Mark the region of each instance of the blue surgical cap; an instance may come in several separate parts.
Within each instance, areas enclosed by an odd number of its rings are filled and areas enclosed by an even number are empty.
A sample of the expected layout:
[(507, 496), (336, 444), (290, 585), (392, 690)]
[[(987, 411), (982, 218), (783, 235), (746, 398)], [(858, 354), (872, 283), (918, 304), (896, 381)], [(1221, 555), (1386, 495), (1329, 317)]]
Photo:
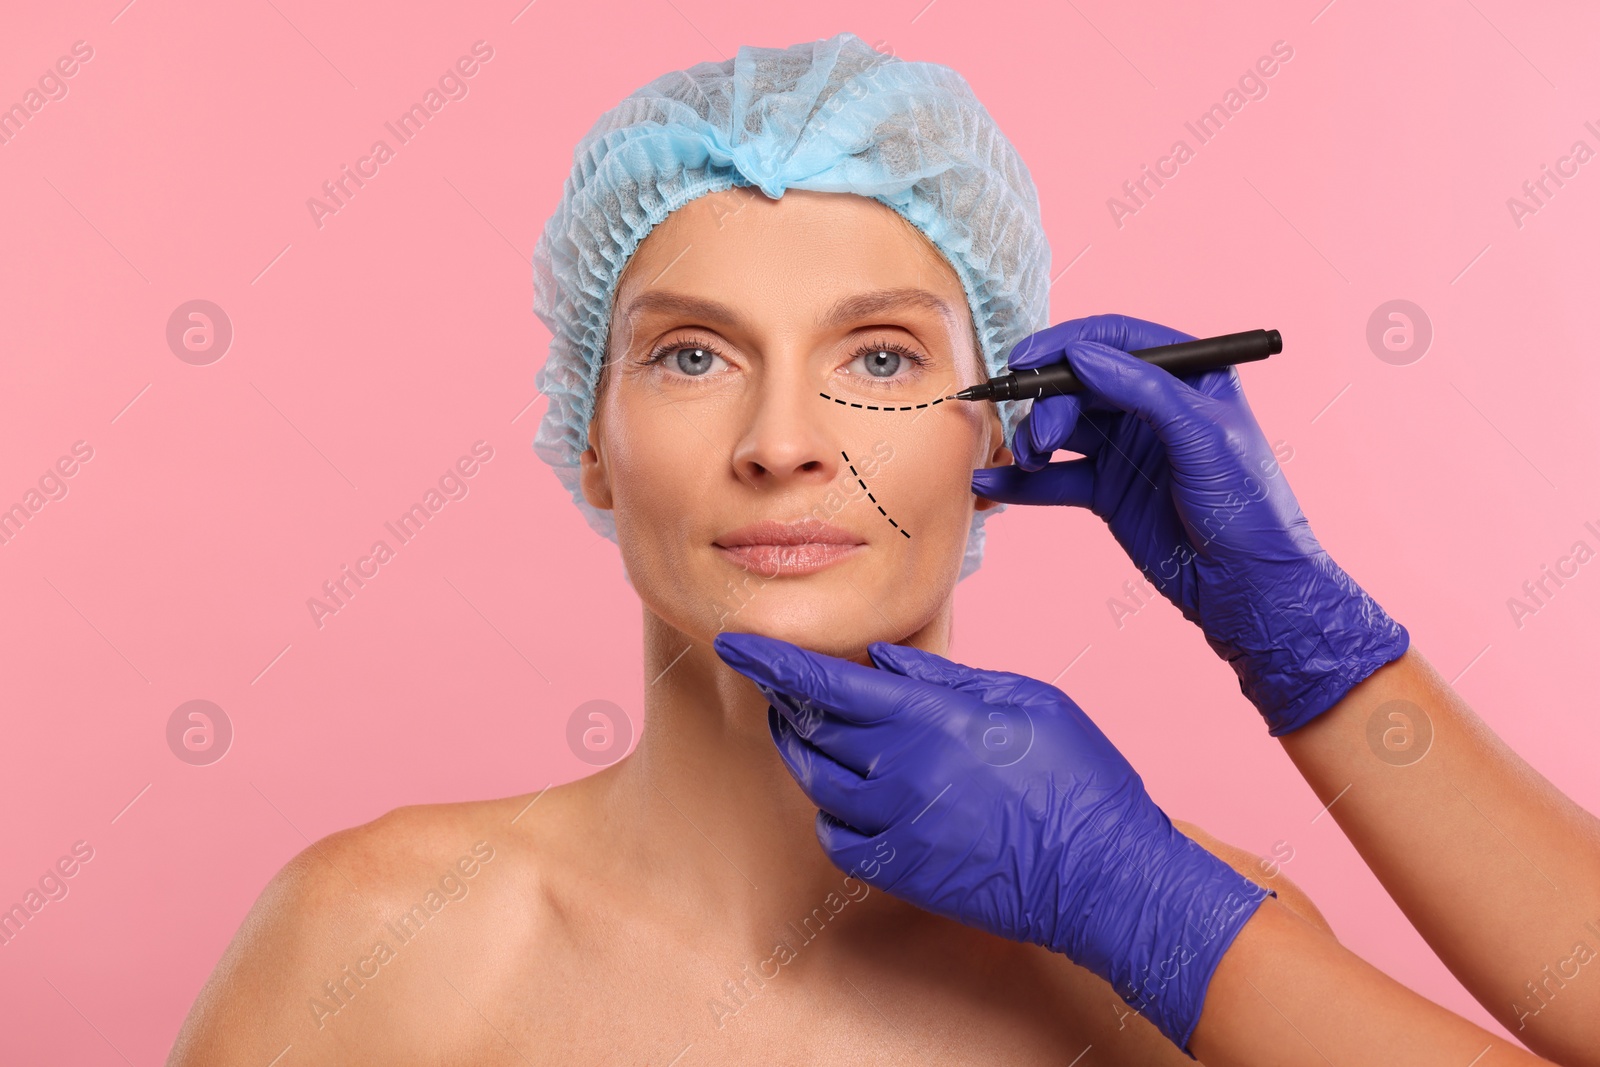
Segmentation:
[[(741, 47), (732, 60), (701, 63), (657, 77), (601, 116), (575, 148), (572, 172), (534, 250), (535, 312), (553, 335), (548, 356), (535, 381), (549, 402), (532, 447), (553, 468), (596, 532), (616, 541), (613, 516), (586, 503), (579, 487), (579, 455), (587, 448), (616, 284), (631, 254), (657, 223), (698, 196), (753, 185), (774, 200), (788, 188), (862, 195), (889, 206), (921, 231), (943, 255), (962, 282), (989, 376), (1004, 374), (1011, 347), (1048, 324), (1049, 249), (1030, 172), (962, 76), (941, 64), (899, 60), (846, 33), (785, 48)], [(981, 564), (985, 520), (1003, 508), (975, 512), (959, 577), (964, 578)], [(999, 412), (1008, 446), (1027, 404), (1001, 401)]]

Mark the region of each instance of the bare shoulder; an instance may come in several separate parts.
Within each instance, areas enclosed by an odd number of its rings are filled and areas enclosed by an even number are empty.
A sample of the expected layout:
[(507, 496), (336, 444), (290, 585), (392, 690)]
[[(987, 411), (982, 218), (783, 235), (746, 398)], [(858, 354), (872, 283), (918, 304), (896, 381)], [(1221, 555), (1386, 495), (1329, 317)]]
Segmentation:
[(407, 806), (316, 841), (291, 858), (262, 890), (195, 1001), (169, 1055), (168, 1067), (269, 1063), (292, 1047), (296, 1064), (444, 1060), (460, 1053), (463, 1036), (448, 1022), (454, 1013), (415, 1012), (407, 1006), (451, 997), (451, 978), (470, 966), (475, 977), (493, 969), (499, 956), (537, 936), (540, 866), (532, 861), (538, 846), (518, 827), (518, 810), (538, 801), (557, 807), (565, 786), (548, 793), (477, 802)]
[[(1048, 953), (1056, 976), (1065, 992), (1058, 1001), (1067, 1007), (1083, 1040), (1109, 1059), (1100, 1061), (1181, 1067), (1196, 1062), (1165, 1037), (1147, 1017), (1129, 1007), (1105, 980), (1058, 954)], [(1282, 904), (1331, 937), (1331, 929), (1308, 895), (1284, 875), (1281, 868), (1245, 849), (1220, 840), (1197, 825), (1173, 819), (1174, 827), (1258, 885), (1275, 890)]]
[(1242, 875), (1264, 888), (1275, 890), (1280, 901), (1290, 910), (1331, 937), (1335, 936), (1331, 927), (1309, 896), (1281, 870), (1281, 865), (1247, 850), (1220, 840), (1195, 824), (1173, 819), (1173, 825), (1181, 832), (1226, 862)]

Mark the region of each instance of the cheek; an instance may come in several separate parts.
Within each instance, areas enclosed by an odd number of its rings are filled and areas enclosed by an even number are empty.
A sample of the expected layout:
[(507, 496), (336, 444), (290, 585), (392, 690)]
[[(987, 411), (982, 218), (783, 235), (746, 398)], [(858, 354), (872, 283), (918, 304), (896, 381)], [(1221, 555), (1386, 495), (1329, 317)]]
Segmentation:
[(669, 556), (682, 545), (695, 515), (704, 515), (712, 480), (711, 444), (702, 438), (685, 419), (668, 404), (636, 403), (613, 406), (605, 418), (606, 450), (619, 543), (628, 555)]
[[(868, 485), (892, 517), (907, 529), (919, 549), (932, 551), (939, 546), (947, 547), (954, 540), (959, 548), (970, 523), (974, 500), (969, 487), (980, 422), (968, 413), (959, 410), (947, 413), (930, 411), (927, 415), (901, 425), (887, 426), (875, 446), (876, 476), (881, 493), (869, 478)], [(919, 529), (928, 535), (919, 539)]]

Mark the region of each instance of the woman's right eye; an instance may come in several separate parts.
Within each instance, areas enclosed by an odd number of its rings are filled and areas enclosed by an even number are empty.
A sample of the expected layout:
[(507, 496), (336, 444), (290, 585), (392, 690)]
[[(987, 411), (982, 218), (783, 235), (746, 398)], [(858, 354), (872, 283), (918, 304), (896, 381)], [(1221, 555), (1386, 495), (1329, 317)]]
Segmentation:
[(707, 350), (699, 347), (690, 347), (675, 350), (674, 358), (677, 368), (685, 374), (691, 376), (700, 376), (707, 372), (712, 366), (712, 361), (718, 358)]
[(704, 377), (719, 363), (723, 362), (720, 356), (703, 345), (680, 344), (667, 346), (659, 350), (650, 362), (666, 365), (677, 373), (687, 377)]

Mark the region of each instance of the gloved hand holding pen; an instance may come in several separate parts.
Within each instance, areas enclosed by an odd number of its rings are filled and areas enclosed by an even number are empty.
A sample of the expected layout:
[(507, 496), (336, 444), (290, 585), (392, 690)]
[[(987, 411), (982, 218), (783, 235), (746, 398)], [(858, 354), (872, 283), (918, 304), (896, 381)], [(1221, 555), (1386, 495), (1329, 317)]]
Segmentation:
[[(1273, 737), (1292, 732), (1330, 708), (1359, 682), (1406, 651), (1410, 636), (1334, 562), (1317, 541), (1247, 403), (1234, 367), (1179, 378), (1129, 355), (1128, 351), (1194, 340), (1162, 325), (1119, 315), (1101, 315), (1059, 323), (1017, 344), (1009, 364), (1018, 370), (1068, 360), (1088, 392), (1039, 398), (1017, 429), (1013, 449), (1016, 466), (975, 470), (971, 486), (978, 496), (1001, 502), (1082, 506), (1098, 515), (1151, 583), (1201, 629), (1211, 647), (1234, 667), (1244, 693), (1264, 716)], [(1057, 448), (1082, 453), (1081, 459), (1047, 463)]]
[(870, 645), (873, 669), (754, 634), (721, 633), (714, 644), (724, 661), (757, 683), (770, 702), (769, 729), (787, 767), (818, 808), (817, 836), (833, 864), (870, 884), (930, 911), (1005, 938), (1044, 945), (1105, 979), (1126, 1002), (1143, 1012), (1177, 1045), (1186, 1050), (1214, 970), (1242, 927), (1271, 893), (1177, 830), (1146, 792), (1141, 778), (1082, 710), (1060, 690), (1024, 676), (968, 668), (931, 653), (880, 642)]

